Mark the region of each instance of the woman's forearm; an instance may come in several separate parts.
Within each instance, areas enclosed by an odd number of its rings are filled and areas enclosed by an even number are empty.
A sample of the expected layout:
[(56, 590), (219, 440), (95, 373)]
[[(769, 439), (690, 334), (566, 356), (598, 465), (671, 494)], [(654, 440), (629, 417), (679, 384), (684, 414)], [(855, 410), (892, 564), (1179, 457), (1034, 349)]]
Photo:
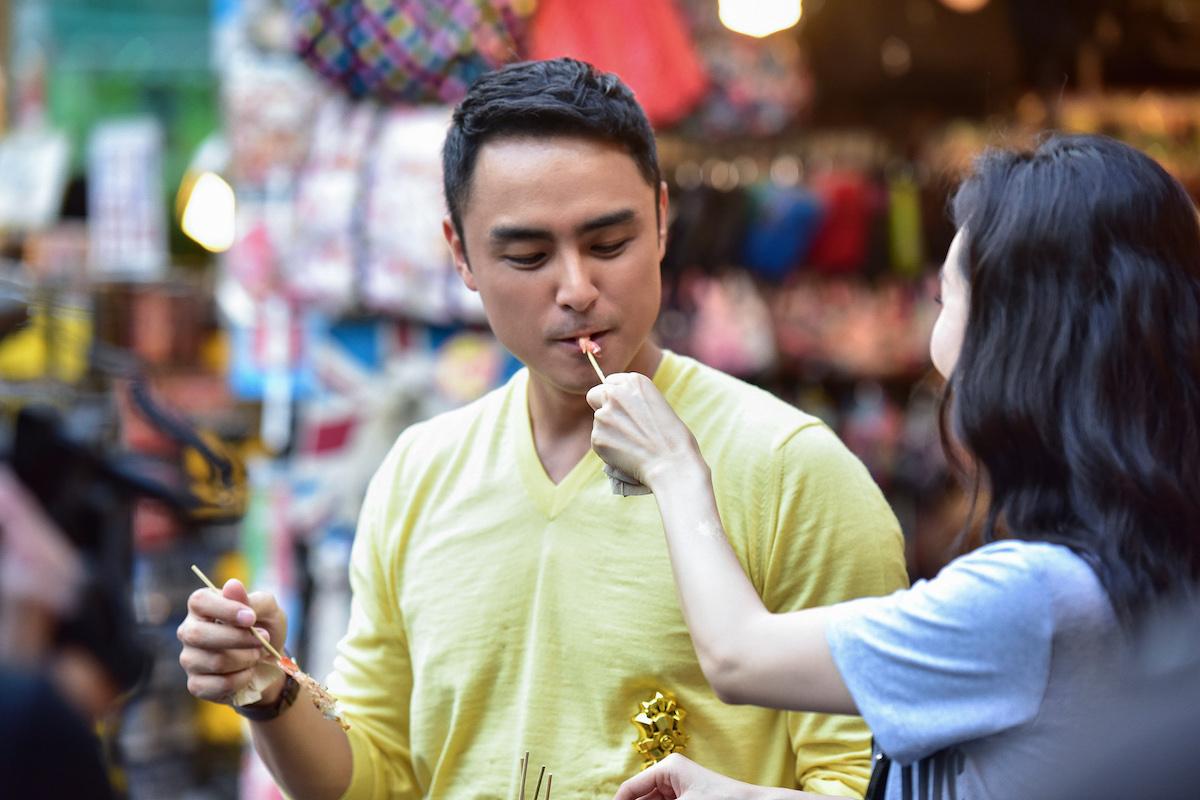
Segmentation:
[(703, 672), (717, 695), (725, 702), (797, 710), (852, 714), (858, 711), (833, 660), (825, 634), (830, 608), (814, 608), (779, 614), (769, 612), (749, 579), (726, 536), (718, 511), (708, 466), (697, 457), (645, 476), (659, 504), (681, 605)]
[(702, 460), (674, 466), (663, 474), (647, 476), (658, 503), (663, 522), (681, 606), (703, 670), (719, 697), (729, 702), (743, 702), (737, 695), (738, 675), (745, 660), (743, 638), (747, 631), (769, 614), (745, 573), (725, 534), (715, 500), (709, 469)]

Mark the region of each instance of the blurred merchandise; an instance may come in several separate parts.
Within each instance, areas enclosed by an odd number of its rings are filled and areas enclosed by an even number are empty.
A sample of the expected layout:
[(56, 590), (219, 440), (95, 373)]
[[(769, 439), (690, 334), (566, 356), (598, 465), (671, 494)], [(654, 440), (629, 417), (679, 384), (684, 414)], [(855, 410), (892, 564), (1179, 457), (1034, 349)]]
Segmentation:
[(157, 120), (147, 118), (107, 122), (96, 126), (89, 143), (88, 160), (89, 257), (91, 267), (97, 274), (145, 277), (161, 277), (168, 263), (165, 222), (166, 214), (161, 188), (162, 184), (163, 133)]
[(76, 383), (83, 377), (87, 367), (87, 358), (93, 335), (91, 310), (82, 297), (72, 294), (63, 296), (48, 292), (28, 306), (28, 323), (0, 340), (0, 381), (34, 381), (45, 379), (67, 383)]
[(295, 192), (295, 233), (280, 264), (288, 294), (297, 301), (333, 312), (347, 311), (353, 302), (361, 237), (358, 223), (362, 218), (363, 186), (367, 159), (376, 125), (377, 110), (369, 104), (352, 102), (336, 95), (322, 99), (314, 120), (308, 156), (297, 178)]
[(364, 213), (364, 269), (361, 282), (364, 304), (370, 309), (446, 325), (455, 320), (484, 321), (479, 297), (466, 289), (456, 273), (441, 228), (446, 211), (442, 191), (441, 147), (450, 119), (450, 109), (442, 107), (384, 111), (366, 178)]
[(0, 139), (0, 174), (5, 177), (0, 183), (0, 230), (39, 230), (47, 227), (57, 219), (67, 176), (70, 153), (68, 138), (60, 131), (41, 128), (22, 128)]
[(268, 59), (236, 60), (225, 66), (221, 74), (222, 109), (230, 148), (229, 176), (239, 191), (261, 192), (276, 170), (295, 173), (306, 158), (312, 134), (311, 125), (321, 93), (315, 79), (299, 65)]
[[(681, 4), (688, 17), (697, 47), (709, 77), (708, 90), (696, 109), (679, 126), (689, 136), (719, 140), (779, 135), (800, 118), (812, 102), (814, 89), (813, 78), (795, 36), (786, 32), (755, 39), (730, 31), (718, 17), (718, 3), (708, 0), (682, 0)], [(752, 8), (761, 4), (751, 1), (740, 4)]]
[(602, 70), (617, 74), (633, 92), (653, 126), (668, 126), (685, 116), (697, 103), (707, 88), (708, 78), (698, 56), (685, 20), (674, 0), (539, 0), (530, 28), (529, 54), (532, 59), (546, 59), (567, 56), (591, 63)]
[(514, 58), (521, 35), (521, 20), (513, 0), (402, 0), (385, 4), (360, 0), (299, 0), (294, 4), (297, 32), (296, 50), (308, 65), (356, 99), (370, 97), (389, 103), (458, 102), (476, 77)]

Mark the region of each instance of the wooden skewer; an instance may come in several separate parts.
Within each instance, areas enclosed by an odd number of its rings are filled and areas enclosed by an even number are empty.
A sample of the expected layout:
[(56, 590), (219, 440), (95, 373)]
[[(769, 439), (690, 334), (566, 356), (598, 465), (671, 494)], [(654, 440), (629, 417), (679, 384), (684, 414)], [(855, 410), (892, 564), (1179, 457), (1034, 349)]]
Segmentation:
[(605, 375), (592, 352), (588, 349), (585, 354), (590, 362), (599, 378), (602, 383), (605, 381)]
[(553, 777), (552, 773), (548, 775), (547, 790), (546, 800), (551, 800), (551, 790)]
[[(276, 659), (283, 660), (284, 656), (270, 644), (270, 642), (257, 630), (251, 627), (251, 630), (261, 643)], [(216, 591), (220, 594), (220, 589), (194, 564), (190, 566), (194, 573), (210, 588)]]
[(522, 761), (522, 771), (520, 791), (520, 800), (525, 800), (525, 788), (529, 757), (529, 752), (527, 751)]
[(545, 775), (545, 768), (544, 764), (541, 768), (536, 786), (534, 795), (533, 800), (538, 800), (540, 793), (540, 788), (542, 784), (543, 779)]

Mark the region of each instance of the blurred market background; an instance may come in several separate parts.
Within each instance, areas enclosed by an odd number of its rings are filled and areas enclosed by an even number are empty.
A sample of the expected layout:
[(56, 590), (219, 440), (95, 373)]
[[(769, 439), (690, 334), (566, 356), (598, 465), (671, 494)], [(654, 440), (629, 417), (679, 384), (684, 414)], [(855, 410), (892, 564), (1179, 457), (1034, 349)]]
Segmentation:
[(826, 419), (868, 466), (902, 520), (913, 578), (932, 575), (950, 556), (966, 512), (937, 445), (937, 384), (926, 354), (936, 273), (951, 236), (946, 199), (973, 155), (989, 144), (1022, 144), (1046, 128), (1111, 134), (1144, 149), (1200, 194), (1200, 0), (417, 0), (385, 2), (310, 0), (11, 0), (0, 5), (0, 397), (7, 439), (30, 441), (28, 411), (36, 408), (63, 449), (62, 471), (83, 490), (101, 469), (78, 469), (80, 452), (102, 454), (106, 469), (134, 486), (108, 509), (112, 540), (84, 542), (109, 563), (155, 653), (150, 679), (102, 729), (114, 779), (131, 798), (275, 798), (279, 794), (247, 747), (239, 717), (187, 695), (175, 637), (197, 563), (218, 582), (233, 575), (280, 594), (292, 620), (290, 648), (314, 675), (326, 673), (348, 612), (346, 563), (365, 483), (396, 434), (408, 424), (473, 399), (501, 383), (519, 367), (486, 330), (480, 307), (454, 275), (441, 234), (440, 146), (450, 110), (475, 75), (509, 61), (571, 54), (619, 74), (636, 92), (655, 124), (673, 205), (659, 338), (664, 345), (751, 381)]

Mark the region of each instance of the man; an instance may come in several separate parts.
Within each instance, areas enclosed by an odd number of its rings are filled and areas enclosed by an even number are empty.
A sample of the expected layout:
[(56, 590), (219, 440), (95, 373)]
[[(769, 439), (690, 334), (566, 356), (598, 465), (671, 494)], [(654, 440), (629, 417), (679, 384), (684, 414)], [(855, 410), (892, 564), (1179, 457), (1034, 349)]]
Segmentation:
[[(680, 748), (701, 764), (751, 782), (846, 796), (860, 796), (869, 774), (870, 734), (857, 718), (794, 714), (721, 704), (703, 680), (677, 601), (654, 498), (615, 496), (590, 443), (593, 416), (584, 395), (597, 381), (576, 340), (590, 336), (607, 371), (638, 371), (652, 377), (694, 432), (713, 468), (719, 504), (739, 557), (769, 607), (778, 611), (891, 591), (905, 584), (902, 544), (895, 518), (860, 463), (817, 421), (761, 391), (657, 347), (649, 338), (660, 304), (660, 277), (668, 210), (650, 126), (627, 87), (575, 60), (517, 64), (480, 78), (457, 110), (444, 147), (445, 233), (463, 282), (479, 292), (495, 335), (526, 365), (509, 383), (473, 404), (412, 427), (401, 436), (367, 491), (352, 559), (353, 614), (330, 681), (352, 726), (347, 736), (305, 702), (280, 702), (282, 679), (274, 679), (260, 702), (247, 708), (257, 748), (280, 781), (296, 797), (513, 797), (521, 755), (554, 773), (554, 798), (608, 796), (647, 760)], [(197, 591), (180, 634), (191, 692), (221, 701), (246, 685), (260, 652), (245, 626), (256, 623), (282, 642), (286, 622), (269, 596), (250, 597), (233, 581), (218, 595)]]

